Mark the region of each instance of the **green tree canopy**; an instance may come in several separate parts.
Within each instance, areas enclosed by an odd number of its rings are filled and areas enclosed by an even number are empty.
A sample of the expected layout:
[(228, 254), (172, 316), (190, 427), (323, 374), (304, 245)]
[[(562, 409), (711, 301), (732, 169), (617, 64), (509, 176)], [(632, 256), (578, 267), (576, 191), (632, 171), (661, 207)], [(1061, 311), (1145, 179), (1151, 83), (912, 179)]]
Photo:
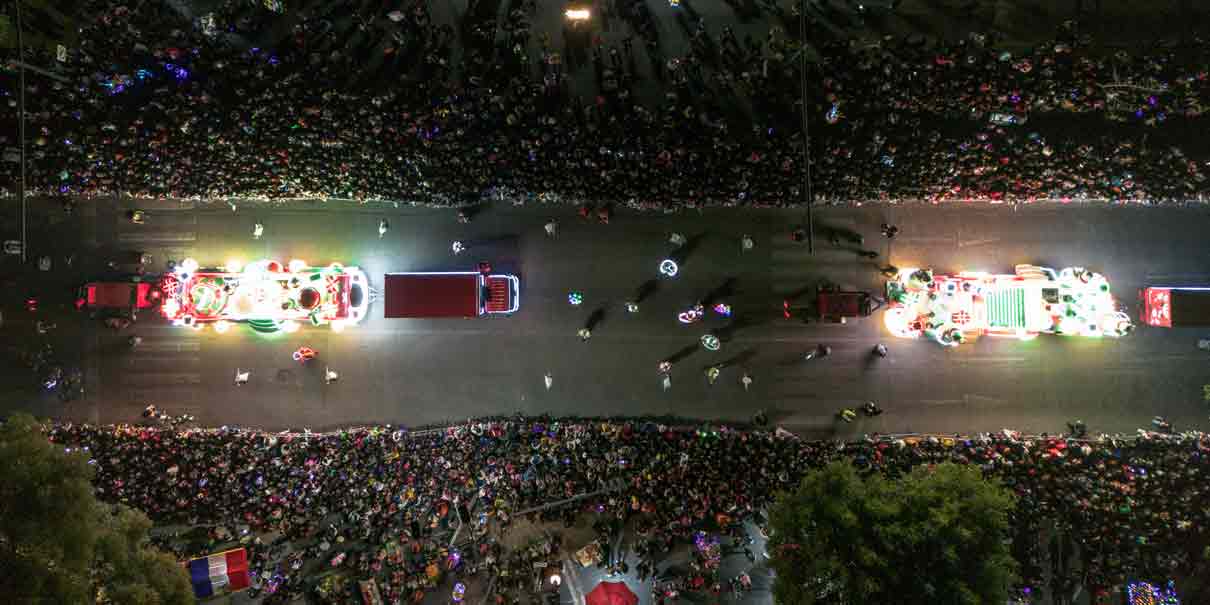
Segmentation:
[(877, 473), (863, 478), (849, 462), (835, 462), (808, 475), (794, 492), (781, 495), (770, 513), (772, 564), (777, 576), (773, 591), (777, 602), (784, 605), (889, 603), (943, 605), (1004, 604), (1018, 568), (1007, 547), (1008, 513), (1014, 504), (1011, 493), (998, 483), (984, 479), (979, 468), (949, 463), (917, 468), (900, 479), (890, 480)]
[(0, 590), (5, 602), (75, 604), (102, 601), (138, 605), (182, 605), (194, 602), (188, 576), (175, 559), (147, 544), (147, 532), (152, 524), (143, 513), (124, 506), (110, 506), (97, 501), (90, 482), (94, 474), (85, 454), (68, 451), (49, 442), (38, 423), (26, 414), (13, 415), (0, 428)]

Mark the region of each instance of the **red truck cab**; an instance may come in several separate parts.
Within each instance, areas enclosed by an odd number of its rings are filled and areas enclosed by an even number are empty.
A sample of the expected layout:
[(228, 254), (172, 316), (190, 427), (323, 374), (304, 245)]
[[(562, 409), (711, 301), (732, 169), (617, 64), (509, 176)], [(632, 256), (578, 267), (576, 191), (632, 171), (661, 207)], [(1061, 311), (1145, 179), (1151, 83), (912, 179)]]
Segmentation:
[(1210, 327), (1210, 287), (1148, 287), (1140, 292), (1143, 309), (1143, 320), (1146, 324), (1157, 327)]
[(81, 289), (79, 296), (82, 306), (95, 316), (134, 318), (139, 310), (146, 309), (158, 304), (160, 292), (149, 282), (135, 278), (130, 281), (111, 281), (86, 283)]

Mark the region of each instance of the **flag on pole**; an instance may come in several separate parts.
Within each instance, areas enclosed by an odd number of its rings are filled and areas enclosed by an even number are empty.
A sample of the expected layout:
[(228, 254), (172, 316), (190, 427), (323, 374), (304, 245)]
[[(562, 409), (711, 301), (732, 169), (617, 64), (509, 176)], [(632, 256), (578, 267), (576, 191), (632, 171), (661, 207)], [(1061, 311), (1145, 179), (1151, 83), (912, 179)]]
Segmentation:
[(191, 560), (186, 563), (194, 589), (196, 597), (201, 598), (247, 589), (250, 584), (246, 549), (240, 548)]

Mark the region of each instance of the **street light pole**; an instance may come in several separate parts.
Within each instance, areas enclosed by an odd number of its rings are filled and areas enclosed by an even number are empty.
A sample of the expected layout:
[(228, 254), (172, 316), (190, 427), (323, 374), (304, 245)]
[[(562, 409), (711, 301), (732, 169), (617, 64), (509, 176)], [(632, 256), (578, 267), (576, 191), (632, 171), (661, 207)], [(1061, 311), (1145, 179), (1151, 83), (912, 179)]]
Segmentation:
[(799, 18), (799, 30), (801, 45), (799, 52), (800, 62), (801, 108), (802, 125), (804, 137), (803, 146), (804, 177), (803, 182), (806, 210), (806, 226), (808, 251), (812, 256), (814, 252), (813, 205), (814, 198), (811, 168), (811, 155), (810, 148), (811, 142), (809, 130), (809, 107), (807, 83), (807, 59), (806, 46), (807, 42), (806, 19), (808, 0), (802, 0)]
[(27, 259), (27, 229), (26, 186), (25, 128), (25, 78), (23, 36), (21, 9), (21, 0), (15, 1), (16, 9), (17, 35), (20, 61), (18, 66), (19, 72), (19, 121), (19, 200), (21, 216), (21, 263), (25, 263)]

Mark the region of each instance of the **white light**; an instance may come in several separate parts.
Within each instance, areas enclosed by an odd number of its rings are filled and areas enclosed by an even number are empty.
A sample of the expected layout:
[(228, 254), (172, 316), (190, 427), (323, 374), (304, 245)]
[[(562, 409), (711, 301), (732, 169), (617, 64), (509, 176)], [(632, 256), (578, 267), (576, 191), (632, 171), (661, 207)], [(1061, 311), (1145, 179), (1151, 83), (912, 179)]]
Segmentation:
[(675, 277), (679, 271), (679, 266), (673, 259), (666, 259), (660, 262), (659, 269), (660, 273), (669, 277)]
[(329, 324), (333, 332), (339, 333), (344, 331), (345, 326), (345, 322), (342, 320), (333, 320)]
[(240, 272), (243, 268), (243, 264), (242, 260), (238, 259), (228, 259), (225, 266), (227, 272), (235, 273)]
[(300, 329), (300, 325), (294, 321), (286, 321), (282, 322), (280, 326), (283, 332), (290, 333), (296, 332)]
[(289, 271), (293, 273), (297, 273), (307, 268), (307, 262), (300, 259), (294, 259), (289, 262), (288, 267)]
[(192, 258), (186, 258), (179, 263), (177, 267), (177, 273), (192, 273), (196, 272), (199, 266), (198, 262)]
[(214, 328), (217, 333), (222, 334), (226, 333), (230, 328), (230, 323), (226, 320), (220, 320), (214, 323)]
[(591, 16), (589, 9), (567, 9), (565, 12), (565, 16), (568, 20), (577, 21), (581, 21), (588, 20)]

